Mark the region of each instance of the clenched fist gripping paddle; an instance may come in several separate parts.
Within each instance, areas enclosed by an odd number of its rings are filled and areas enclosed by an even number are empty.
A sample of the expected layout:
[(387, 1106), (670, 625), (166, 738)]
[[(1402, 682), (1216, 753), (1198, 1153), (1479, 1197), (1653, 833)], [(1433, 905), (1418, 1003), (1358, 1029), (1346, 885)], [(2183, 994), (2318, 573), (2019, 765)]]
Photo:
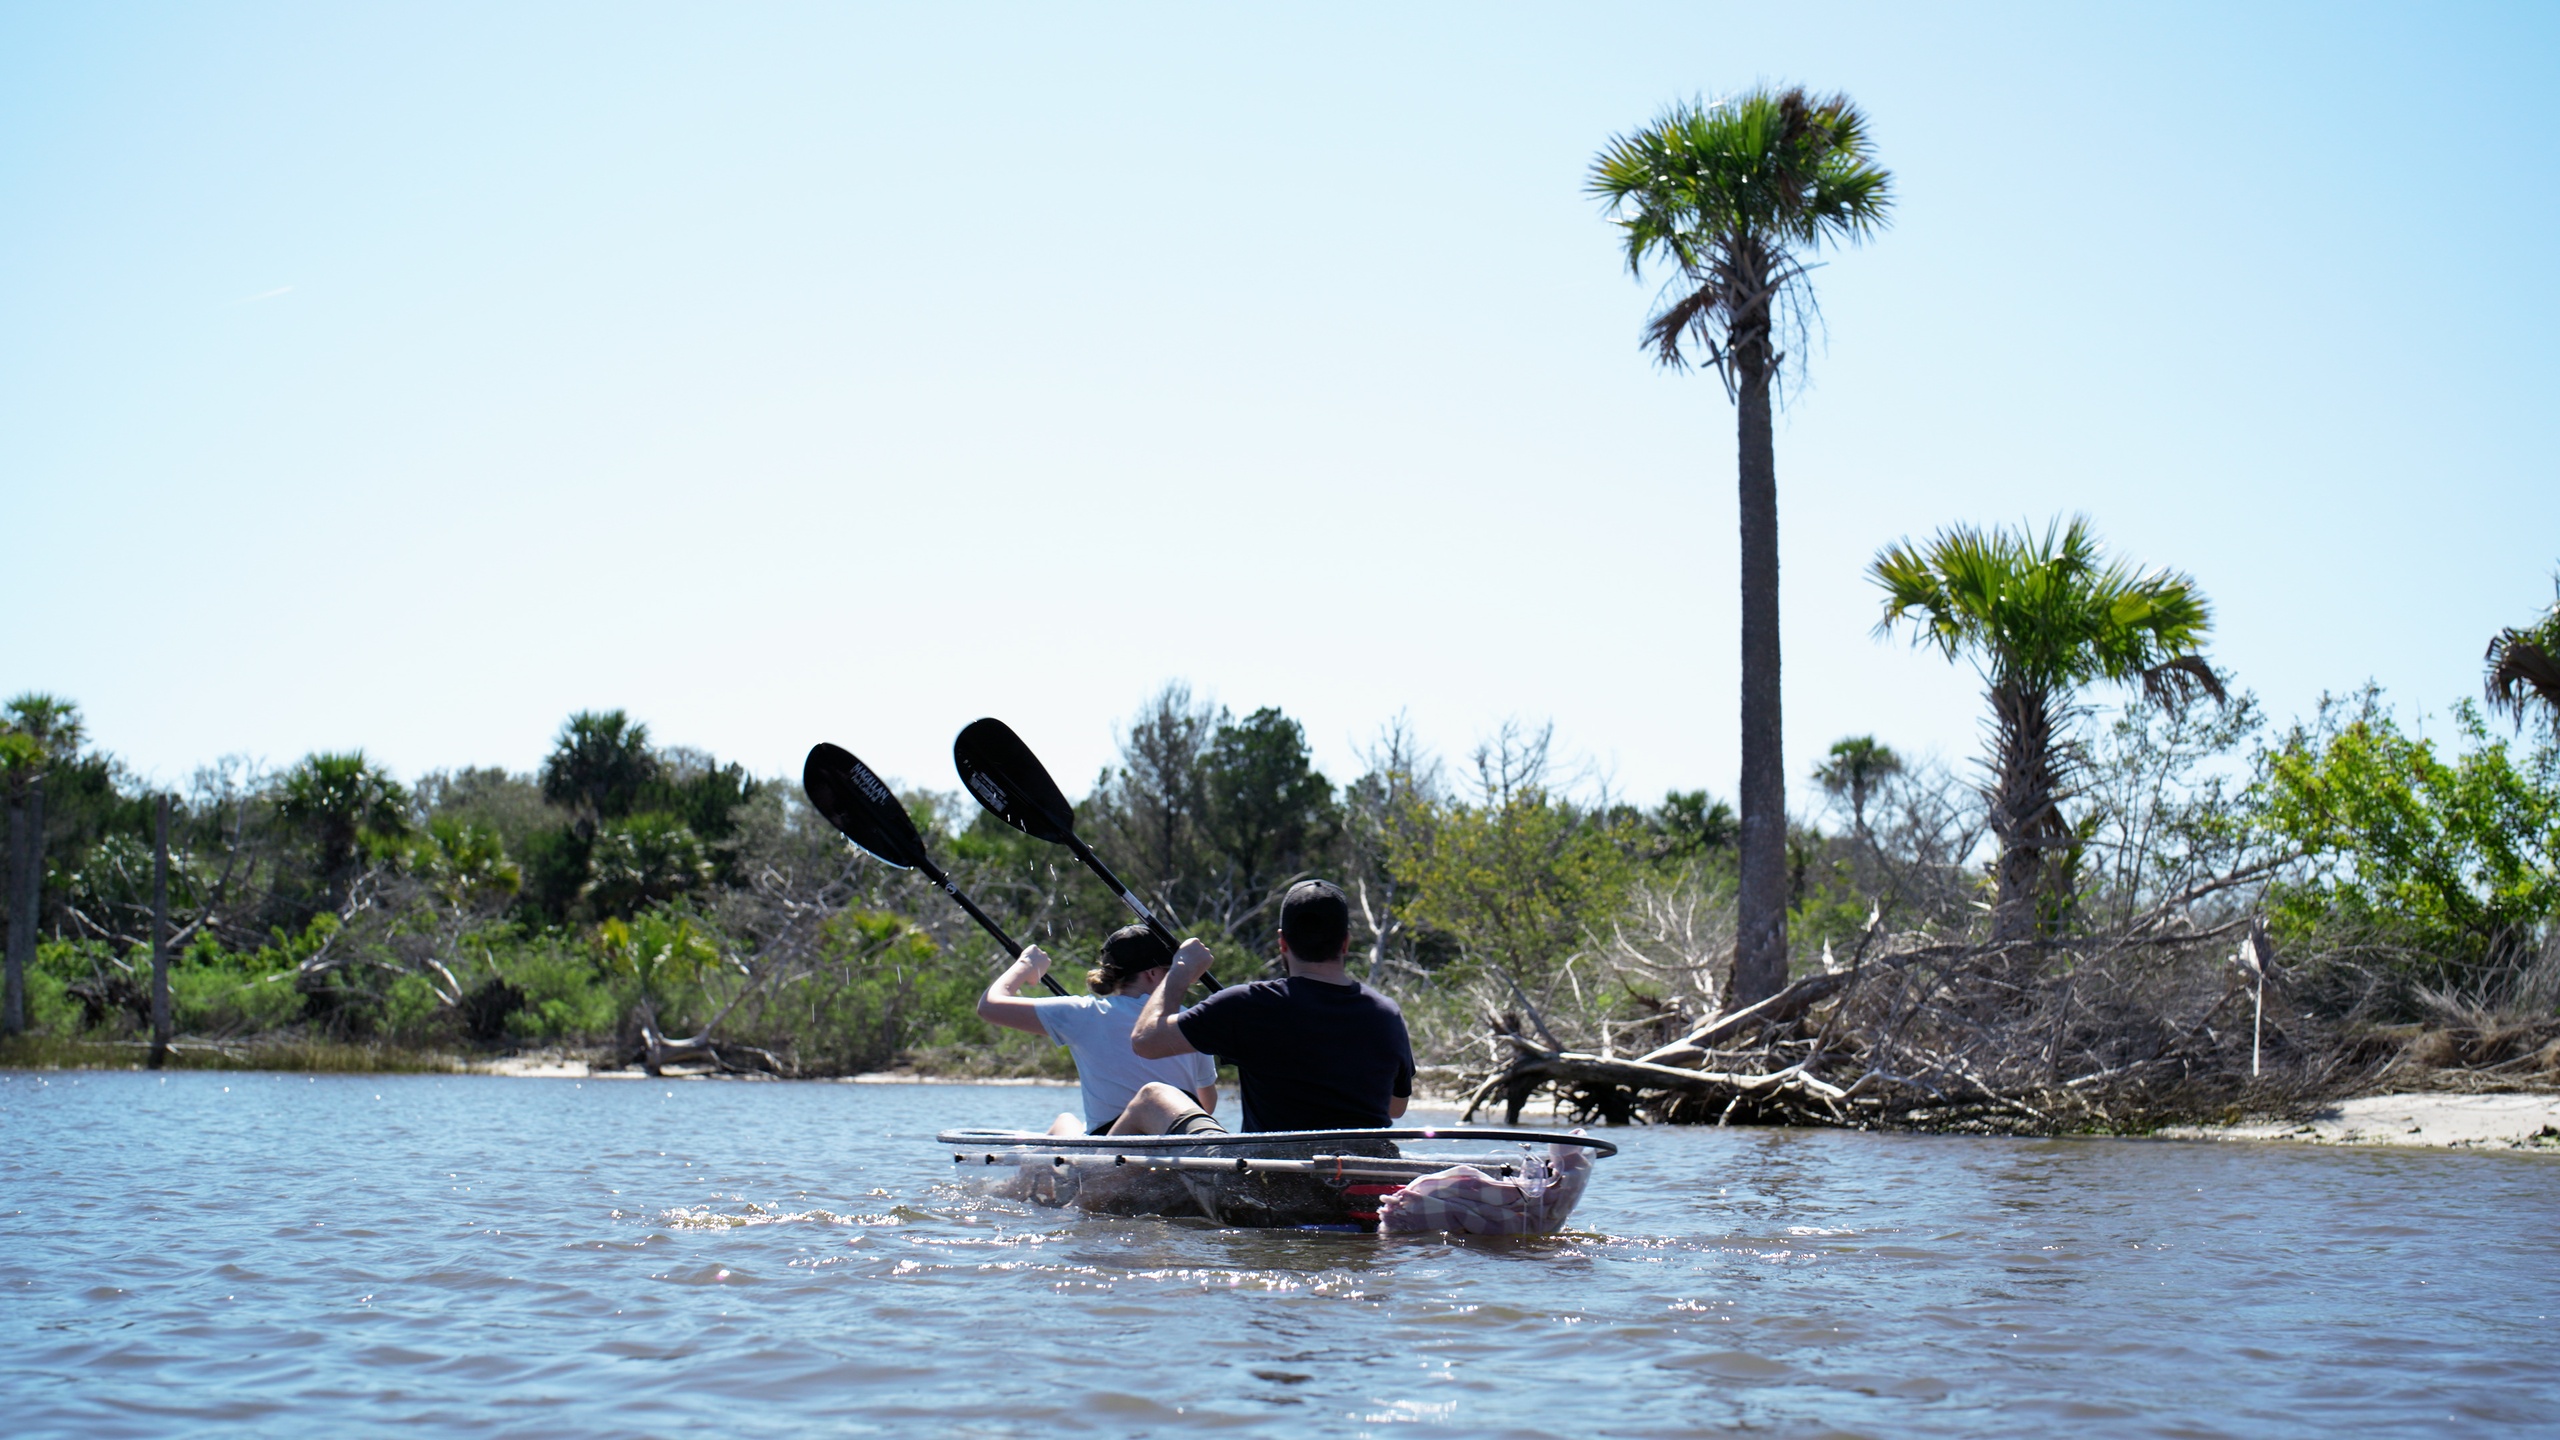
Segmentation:
[[(1019, 958), (1023, 948), (977, 906), (931, 861), (911, 817), (893, 792), (866, 764), (839, 746), (822, 742), (811, 749), (804, 764), (804, 791), (812, 806), (856, 846), (894, 868), (917, 870), (957, 902), (1013, 958)], [(1043, 974), (1042, 982), (1052, 994), (1068, 994), (1054, 977)]]
[[(988, 810), (1013, 827), (1037, 839), (1066, 846), (1114, 892), (1171, 951), (1180, 945), (1165, 924), (1073, 833), (1072, 809), (1043, 765), (1009, 726), (991, 717), (971, 722), (954, 740), (954, 760), (963, 783)], [(1203, 973), (1202, 982), (1211, 992), (1222, 988), (1214, 975)]]

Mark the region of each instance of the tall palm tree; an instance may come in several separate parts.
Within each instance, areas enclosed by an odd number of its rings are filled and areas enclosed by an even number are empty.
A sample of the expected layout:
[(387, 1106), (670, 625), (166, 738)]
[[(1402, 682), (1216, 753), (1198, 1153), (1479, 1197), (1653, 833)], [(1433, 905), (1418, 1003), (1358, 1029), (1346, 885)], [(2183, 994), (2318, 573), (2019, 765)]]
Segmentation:
[(1674, 272), (1643, 337), (1664, 367), (1686, 369), (1693, 343), (1704, 363), (1717, 370), (1738, 408), (1742, 628), (1739, 924), (1732, 995), (1744, 1005), (1773, 993), (1785, 983), (1788, 882), (1780, 677), (1777, 516), (1770, 402), (1791, 330), (1799, 347), (1810, 305), (1807, 256), (1826, 244), (1856, 243), (1883, 225), (1891, 204), (1889, 173), (1873, 161), (1866, 118), (1847, 98), (1759, 88), (1725, 101), (1674, 105), (1640, 131), (1615, 138), (1594, 160), (1587, 184), (1621, 228), (1628, 267), (1640, 277), (1649, 259)]
[(1902, 772), (1905, 766), (1897, 753), (1871, 736), (1845, 738), (1831, 746), (1826, 760), (1814, 770), (1814, 778), (1830, 796), (1851, 801), (1854, 829), (1863, 836), (1866, 832), (1864, 809), (1873, 791), (1887, 779)]
[(2223, 699), (2222, 681), (2196, 651), (2211, 629), (2210, 608), (2192, 578), (2170, 570), (2139, 572), (2121, 561), (2110, 562), (2083, 517), (2048, 525), (2042, 535), (1955, 526), (1917, 547), (1903, 541), (1879, 553), (1868, 574), (1887, 593), (1879, 636), (1908, 621), (1915, 643), (1935, 647), (1950, 659), (1969, 656), (1984, 675), (1992, 714), (1988, 823), (1999, 845), (1994, 941), (2033, 939), (2042, 928), (2041, 888), (2074, 838), (2059, 809), (2067, 796), (2077, 692), (2093, 683), (2139, 684), (2147, 697), (2175, 709), (2202, 693)]
[(2508, 714), (2521, 726), (2530, 707), (2538, 701), (2555, 733), (2560, 733), (2560, 577), (2555, 577), (2555, 601), (2542, 617), (2528, 628), (2505, 627), (2490, 643), (2485, 659), (2484, 687), (2491, 709)]

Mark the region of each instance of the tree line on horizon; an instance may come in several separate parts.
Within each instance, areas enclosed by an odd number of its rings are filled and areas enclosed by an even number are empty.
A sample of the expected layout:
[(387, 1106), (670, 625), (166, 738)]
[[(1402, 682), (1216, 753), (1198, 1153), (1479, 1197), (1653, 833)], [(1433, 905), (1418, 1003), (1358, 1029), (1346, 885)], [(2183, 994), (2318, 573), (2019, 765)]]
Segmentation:
[[(2398, 1021), (2424, 1013), (2426, 994), (2489, 997), (2495, 981), (2551, 969), (2560, 894), (2560, 764), (2544, 719), (2560, 712), (2537, 670), (2560, 646), (2560, 609), (2497, 637), (2485, 677), (2494, 712), (2537, 731), (2518, 754), (2476, 709), (2458, 708), (2461, 754), (2407, 734), (2369, 688), (2277, 733), (2210, 669), (2161, 684), (2111, 618), (2139, 609), (2153, 630), (2202, 624), (2191, 581), (2107, 562), (2082, 523), (2031, 533), (1964, 530), (1885, 549), (1870, 569), (1892, 626), (1980, 667), (1994, 724), (1978, 781), (1855, 735), (1807, 771), (1825, 805), (1790, 822), (1783, 890), (1799, 974), (1878, 917), (1910, 933), (2048, 942), (2138, 922), (2202, 932), (2261, 911), (2336, 1011)], [(611, 710), (571, 715), (534, 772), (468, 767), (403, 782), (358, 751), (314, 754), (272, 773), (227, 760), (200, 769), (172, 806), (166, 899), (176, 1029), (212, 1044), (286, 1032), (352, 1044), (631, 1047), (641, 1007), (672, 1033), (719, 1019), (781, 1071), (815, 1073), (912, 1061), (1037, 1069), (1055, 1058), (982, 1031), (968, 1004), (998, 960), (931, 888), (852, 851), (781, 781), (652, 737), (646, 724)], [(1632, 1044), (1743, 1001), (1732, 979), (1742, 875), (1735, 810), (1701, 789), (1639, 806), (1579, 784), (1544, 727), (1505, 725), (1452, 765), (1391, 722), (1347, 782), (1316, 767), (1299, 723), (1274, 706), (1236, 714), (1171, 683), (1120, 727), (1119, 756), (1077, 805), (1079, 829), (1164, 913), (1233, 954), (1268, 961), (1276, 897), (1311, 873), (1338, 878), (1353, 896), (1362, 973), (1418, 1010), (1442, 1063), (1457, 1063), (1490, 1012), (1566, 1015)], [(76, 705), (25, 694), (7, 704), (0, 739), (13, 832), (6, 912), (21, 1018), (51, 1036), (134, 1039), (147, 1031), (156, 802), (111, 755), (88, 745)], [(1077, 961), (1124, 916), (1091, 875), (952, 792), (915, 790), (907, 803), (945, 865), (1004, 923)], [(2106, 724), (2091, 724), (2089, 688), (2114, 680), (2132, 697)]]

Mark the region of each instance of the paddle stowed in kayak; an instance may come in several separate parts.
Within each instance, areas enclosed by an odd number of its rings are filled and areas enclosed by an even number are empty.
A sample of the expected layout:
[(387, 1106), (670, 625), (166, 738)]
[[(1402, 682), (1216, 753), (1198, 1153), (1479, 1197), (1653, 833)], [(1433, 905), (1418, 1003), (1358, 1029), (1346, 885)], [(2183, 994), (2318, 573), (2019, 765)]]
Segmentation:
[(951, 1130), (936, 1136), (958, 1167), (1003, 1171), (1003, 1187), (1017, 1198), (1115, 1215), (1197, 1216), (1241, 1228), (1327, 1227), (1404, 1233), (1547, 1234), (1563, 1226), (1587, 1184), (1595, 1161), (1616, 1154), (1615, 1144), (1579, 1133), (1461, 1127), (1139, 1135), (1055, 1135), (999, 1130)]

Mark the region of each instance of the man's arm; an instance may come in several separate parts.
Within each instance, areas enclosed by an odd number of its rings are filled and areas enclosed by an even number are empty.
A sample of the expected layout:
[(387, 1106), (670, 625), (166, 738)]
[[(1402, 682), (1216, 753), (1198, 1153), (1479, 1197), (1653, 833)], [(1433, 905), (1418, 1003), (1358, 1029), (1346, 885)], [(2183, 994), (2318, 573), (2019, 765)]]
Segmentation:
[(1003, 1027), (1044, 1036), (1048, 1033), (1038, 1016), (1039, 1000), (1021, 998), (1021, 991), (1039, 982), (1049, 969), (1050, 959), (1038, 945), (1026, 947), (1018, 959), (990, 984), (977, 1004), (976, 1012), (981, 1019)]
[(1204, 1112), (1214, 1114), (1218, 1098), (1218, 1090), (1215, 1084), (1201, 1086), (1195, 1093), (1198, 1102)]
[(1396, 1027), (1399, 1066), (1386, 1111), (1389, 1119), (1400, 1119), (1407, 1113), (1416, 1076), (1412, 1055), (1409, 1035), (1399, 1015)]
[(1196, 937), (1185, 941), (1175, 954), (1165, 976), (1146, 999), (1130, 1035), (1131, 1050), (1141, 1058), (1159, 1059), (1197, 1052), (1173, 1021), (1182, 1009), (1181, 999), (1213, 961), (1209, 951)]

